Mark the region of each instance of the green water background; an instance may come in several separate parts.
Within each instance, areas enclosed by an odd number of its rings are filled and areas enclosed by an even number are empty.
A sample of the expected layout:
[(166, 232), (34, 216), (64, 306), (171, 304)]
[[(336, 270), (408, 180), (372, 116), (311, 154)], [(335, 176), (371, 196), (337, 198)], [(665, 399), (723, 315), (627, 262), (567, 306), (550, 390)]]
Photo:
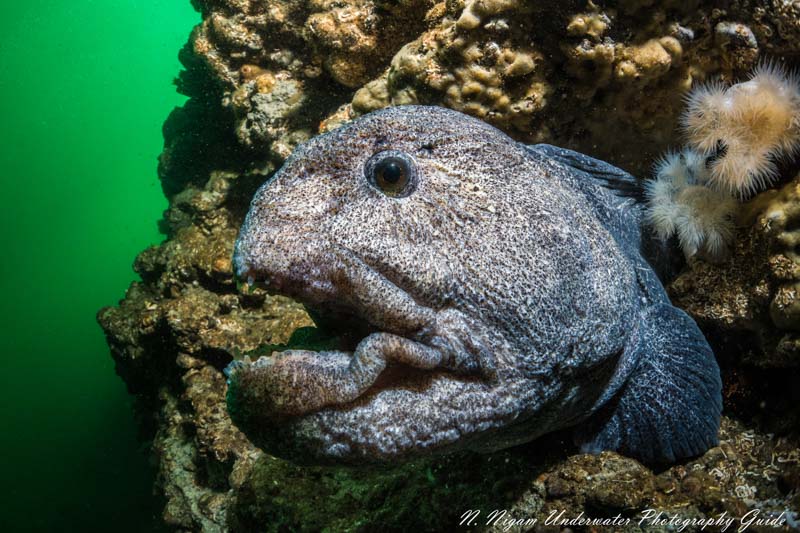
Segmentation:
[(161, 125), (172, 107), (183, 102), (171, 84), (180, 67), (176, 55), (199, 17), (187, 0), (54, 0), (5, 3), (0, 24), (0, 174), (2, 181), (0, 284), (0, 361), (0, 389), (2, 410), (0, 531), (153, 531), (162, 505), (151, 495), (154, 472), (137, 434), (128, 395), (115, 369), (94, 314), (101, 306), (117, 303), (135, 275), (130, 267), (137, 251), (161, 240), (156, 223), (166, 205), (156, 174), (156, 158), (162, 146)]

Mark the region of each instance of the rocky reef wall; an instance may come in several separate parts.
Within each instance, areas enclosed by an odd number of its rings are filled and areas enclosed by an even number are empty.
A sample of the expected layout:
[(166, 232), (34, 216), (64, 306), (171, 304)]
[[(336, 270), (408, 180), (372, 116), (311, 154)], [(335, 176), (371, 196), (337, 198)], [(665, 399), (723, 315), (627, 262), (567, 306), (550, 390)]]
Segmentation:
[(738, 223), (735, 253), (724, 266), (692, 261), (669, 287), (675, 302), (696, 319), (710, 339), (724, 370), (726, 406), (720, 445), (696, 460), (657, 473), (617, 454), (571, 455), (562, 435), (490, 456), (459, 456), (415, 462), (395, 469), (350, 471), (296, 467), (260, 453), (231, 423), (226, 412), (224, 366), (237, 354), (288, 341), (295, 329), (313, 324), (301, 306), (288, 299), (238, 287), (231, 269), (232, 246), (254, 191), (302, 141), (357, 116), (385, 106), (417, 103), (447, 106), (484, 119), (523, 142), (550, 142), (597, 156), (643, 177), (662, 150), (680, 143), (677, 123), (689, 87), (709, 79), (737, 80), (763, 59), (794, 64), (800, 56), (800, 5), (776, 0), (707, 1), (529, 2), (521, 0), (193, 0), (203, 17), (179, 56), (184, 66), (176, 85), (190, 100), (166, 119), (159, 174), (169, 205), (161, 225), (167, 240), (142, 252), (134, 263), (141, 280), (133, 282), (119, 305), (98, 312), (119, 372), (139, 401), (137, 410), (161, 468), (157, 486), (165, 498), (164, 520), (175, 529), (213, 531), (313, 530), (440, 529), (455, 526), (466, 509), (508, 509), (508, 516), (545, 518), (553, 511), (594, 517), (633, 516), (650, 507), (688, 518), (746, 514), (750, 509), (800, 510), (800, 452), (797, 438), (800, 397), (800, 181), (797, 165), (786, 163), (780, 183), (748, 202)]

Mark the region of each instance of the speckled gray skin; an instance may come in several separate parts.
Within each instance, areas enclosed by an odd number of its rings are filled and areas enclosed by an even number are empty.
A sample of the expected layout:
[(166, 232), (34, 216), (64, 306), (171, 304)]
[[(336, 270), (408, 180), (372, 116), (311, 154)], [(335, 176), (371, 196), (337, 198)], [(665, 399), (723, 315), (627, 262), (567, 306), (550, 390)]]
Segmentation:
[[(271, 453), (302, 463), (356, 463), (398, 460), (418, 454), (466, 449), (489, 451), (519, 444), (551, 431), (574, 426), (578, 442), (586, 452), (613, 449), (647, 461), (669, 461), (703, 452), (715, 443), (721, 406), (719, 372), (710, 349), (692, 320), (670, 304), (662, 286), (640, 252), (640, 206), (622, 192), (637, 187), (634, 179), (620, 170), (580, 154), (545, 145), (526, 147), (478, 120), (443, 108), (408, 106), (377, 111), (299, 147), (280, 170), (258, 190), (236, 244), (235, 265), (239, 277), (265, 281), (273, 290), (295, 297), (317, 311), (351, 314), (370, 327), (353, 353), (296, 351), (229, 366), (229, 408), (234, 420), (255, 444)], [(391, 150), (407, 154), (416, 170), (415, 190), (403, 198), (387, 196), (365, 177), (365, 164), (375, 154)]]

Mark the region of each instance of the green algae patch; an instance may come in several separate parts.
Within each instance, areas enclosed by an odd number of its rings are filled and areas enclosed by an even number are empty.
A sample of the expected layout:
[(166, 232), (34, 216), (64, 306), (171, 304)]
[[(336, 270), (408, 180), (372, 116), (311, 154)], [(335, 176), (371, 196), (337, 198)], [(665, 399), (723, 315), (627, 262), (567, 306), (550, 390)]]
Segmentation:
[(466, 453), (450, 456), (422, 459), (394, 467), (375, 467), (351, 469), (323, 467), (300, 467), (265, 454), (256, 462), (250, 475), (237, 493), (236, 500), (228, 512), (232, 529), (247, 531), (332, 531), (342, 532), (373, 531), (390, 525), (393, 530), (420, 531), (443, 530), (457, 527), (466, 511), (479, 510), (482, 518), (495, 509), (502, 509), (526, 493), (535, 511), (543, 500), (543, 487), (539, 487), (541, 494), (525, 486), (525, 478), (537, 476), (518, 454), (503, 453), (492, 455)]

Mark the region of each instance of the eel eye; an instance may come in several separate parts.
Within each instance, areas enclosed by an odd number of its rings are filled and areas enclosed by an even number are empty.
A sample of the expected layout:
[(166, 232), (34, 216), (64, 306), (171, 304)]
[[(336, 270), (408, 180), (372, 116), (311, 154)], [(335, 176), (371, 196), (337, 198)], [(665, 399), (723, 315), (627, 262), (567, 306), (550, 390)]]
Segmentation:
[(367, 162), (365, 166), (365, 174), (368, 182), (387, 196), (396, 198), (408, 196), (415, 190), (417, 178), (415, 165), (411, 157), (402, 152), (391, 150), (375, 153)]

